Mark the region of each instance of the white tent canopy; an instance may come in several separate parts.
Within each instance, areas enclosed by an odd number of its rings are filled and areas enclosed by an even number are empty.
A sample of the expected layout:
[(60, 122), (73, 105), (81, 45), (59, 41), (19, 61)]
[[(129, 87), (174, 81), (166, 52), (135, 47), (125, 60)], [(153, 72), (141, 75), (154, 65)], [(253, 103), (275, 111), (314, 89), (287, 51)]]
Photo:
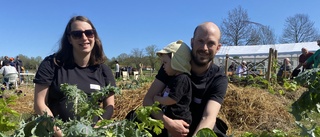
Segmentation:
[(269, 54), (269, 49), (272, 48), (276, 50), (277, 50), (278, 55), (291, 55), (291, 56), (296, 54), (299, 55), (301, 54), (301, 49), (304, 48), (308, 49), (309, 51), (314, 52), (318, 50), (319, 49), (319, 45), (318, 47), (317, 42), (307, 42), (303, 43), (294, 43), (284, 44), (264, 45), (242, 46), (222, 46), (220, 50), (218, 52), (215, 57), (220, 58), (225, 58), (226, 54), (227, 54), (232, 57), (235, 56), (255, 56), (253, 57), (260, 56), (268, 56)]

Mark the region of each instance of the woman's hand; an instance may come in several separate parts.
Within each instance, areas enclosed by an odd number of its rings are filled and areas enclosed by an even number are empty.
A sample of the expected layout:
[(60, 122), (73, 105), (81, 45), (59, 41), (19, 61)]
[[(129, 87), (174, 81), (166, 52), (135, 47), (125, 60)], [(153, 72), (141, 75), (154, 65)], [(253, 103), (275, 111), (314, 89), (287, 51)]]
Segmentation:
[(53, 130), (54, 128), (54, 137), (63, 137), (63, 135), (62, 131), (59, 127), (55, 126), (54, 126)]

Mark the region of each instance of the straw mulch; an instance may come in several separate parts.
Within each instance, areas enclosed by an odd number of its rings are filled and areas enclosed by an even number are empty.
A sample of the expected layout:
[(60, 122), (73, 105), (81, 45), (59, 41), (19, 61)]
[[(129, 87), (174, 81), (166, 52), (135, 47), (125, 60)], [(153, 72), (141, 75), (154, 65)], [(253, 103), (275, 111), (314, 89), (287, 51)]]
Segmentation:
[(34, 99), (34, 87), (32, 86), (20, 85), (16, 91), (15, 89), (15, 92), (9, 92), (5, 92), (5, 94), (17, 94), (15, 93), (18, 89), (18, 91), (21, 90), (22, 92), (16, 100), (14, 104), (9, 104), (9, 107), (16, 111), (20, 114), (31, 114), (31, 115), (35, 114), (33, 107)]
[(114, 112), (113, 119), (118, 120), (123, 120), (128, 113), (133, 110), (134, 110), (140, 106), (142, 106), (143, 99), (147, 91), (151, 84), (145, 84), (140, 87), (141, 88), (135, 89), (127, 90), (122, 90), (122, 94), (118, 96), (115, 96), (115, 108)]
[[(267, 90), (249, 87), (238, 87), (229, 82), (227, 93), (222, 107), (218, 116), (226, 122), (229, 128), (228, 135), (232, 135), (238, 136), (245, 132), (250, 132), (255, 133), (263, 131), (271, 131), (274, 129), (279, 129), (285, 132), (291, 132), (294, 128), (294, 120), (293, 116), (289, 112), (289, 108), (293, 101), (297, 99), (301, 94), (305, 90), (300, 90), (293, 92), (288, 92), (283, 96), (270, 94)], [(128, 112), (137, 108), (142, 105), (143, 98), (151, 84), (152, 83), (145, 84), (138, 89), (122, 90), (122, 95), (120, 95), (115, 97), (115, 108), (114, 112), (113, 119), (118, 120), (124, 119)], [(23, 87), (19, 88), (27, 95), (25, 96), (20, 96), (17, 100), (15, 105), (9, 106), (21, 114), (25, 113), (34, 114), (33, 107), (33, 87)]]
[(281, 130), (287, 133), (290, 132), (294, 132), (295, 123), (293, 115), (289, 113), (290, 109), (290, 105), (301, 95), (304, 90), (304, 88), (294, 92), (286, 92), (286, 94), (282, 96), (280, 95), (275, 95), (270, 93), (266, 90), (250, 87), (238, 87), (230, 83), (229, 84), (227, 92), (222, 108), (219, 115), (227, 124), (229, 128), (228, 134), (240, 134), (245, 131), (255, 133), (263, 131), (271, 131), (275, 129)]

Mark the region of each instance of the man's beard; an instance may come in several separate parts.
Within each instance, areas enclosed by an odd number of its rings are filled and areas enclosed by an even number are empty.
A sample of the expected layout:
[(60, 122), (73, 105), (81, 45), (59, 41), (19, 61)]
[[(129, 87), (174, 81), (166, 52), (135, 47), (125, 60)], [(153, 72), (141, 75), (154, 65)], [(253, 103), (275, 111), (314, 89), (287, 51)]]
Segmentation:
[(197, 57), (197, 53), (192, 52), (191, 57), (192, 55), (192, 59), (195, 64), (196, 65), (200, 67), (205, 66), (211, 62), (212, 60), (213, 62), (214, 55), (210, 54), (209, 58), (207, 59), (200, 59), (203, 57)]

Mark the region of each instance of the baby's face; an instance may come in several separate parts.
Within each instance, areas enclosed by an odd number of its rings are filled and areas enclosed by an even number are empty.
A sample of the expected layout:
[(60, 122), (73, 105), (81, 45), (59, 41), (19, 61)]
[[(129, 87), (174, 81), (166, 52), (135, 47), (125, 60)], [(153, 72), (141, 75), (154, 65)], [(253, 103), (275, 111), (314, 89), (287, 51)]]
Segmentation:
[(165, 71), (167, 74), (167, 75), (171, 76), (175, 75), (176, 71), (172, 69), (171, 64), (171, 59), (168, 54), (164, 54), (162, 55), (161, 56), (161, 60), (163, 64), (163, 67)]

